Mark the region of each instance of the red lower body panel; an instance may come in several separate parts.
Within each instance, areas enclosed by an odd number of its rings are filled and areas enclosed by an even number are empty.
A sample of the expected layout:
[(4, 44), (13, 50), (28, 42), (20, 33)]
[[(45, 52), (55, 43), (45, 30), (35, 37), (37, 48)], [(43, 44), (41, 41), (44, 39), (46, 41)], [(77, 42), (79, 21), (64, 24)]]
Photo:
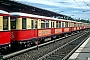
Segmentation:
[(71, 29), (67, 28), (64, 28), (64, 32), (71, 32), (69, 30)]
[[(35, 29), (31, 30), (12, 30), (13, 34), (12, 33), (13, 37), (11, 40), (21, 41), (22, 40), (28, 40), (32, 38), (36, 38), (46, 36), (50, 36), (51, 34), (51, 29)], [(53, 33), (53, 32), (52, 31), (52, 33)]]
[(11, 35), (15, 36), (11, 39), (13, 40), (20, 41), (24, 40), (28, 40), (32, 38), (38, 38), (43, 37), (50, 36), (54, 34), (59, 34), (73, 31), (81, 29), (78, 27), (69, 27), (67, 28), (49, 28), (43, 29), (39, 29), (25, 30), (11, 30), (13, 31), (10, 31), (14, 33)]
[(79, 27), (77, 27), (77, 30), (79, 30)]
[(2, 45), (10, 43), (10, 32), (8, 31), (0, 31), (0, 45)]
[(55, 28), (51, 28), (51, 34), (55, 34)]
[(51, 29), (38, 29), (38, 37), (49, 36), (51, 35)]
[(61, 34), (63, 32), (62, 29), (63, 28), (55, 28), (55, 34)]
[(32, 38), (37, 37), (37, 30), (33, 30), (35, 29), (31, 30), (12, 30), (14, 38), (13, 36), (12, 40), (22, 41), (20, 40), (26, 40)]

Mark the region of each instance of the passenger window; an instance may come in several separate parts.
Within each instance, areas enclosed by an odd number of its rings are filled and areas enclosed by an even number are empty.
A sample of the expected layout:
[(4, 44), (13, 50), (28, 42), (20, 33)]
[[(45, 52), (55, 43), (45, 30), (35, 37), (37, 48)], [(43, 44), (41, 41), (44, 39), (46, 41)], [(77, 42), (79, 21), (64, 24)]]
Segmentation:
[(56, 28), (60, 28), (61, 27), (61, 23), (62, 22), (58, 21), (56, 23)]
[(64, 27), (64, 22), (62, 22), (62, 27)]
[(79, 25), (82, 26), (82, 24)]
[(38, 24), (37, 20), (31, 20), (31, 29), (36, 29), (37, 28), (37, 24)]
[(51, 22), (51, 28), (54, 28), (54, 22)]
[(34, 23), (35, 27), (36, 29), (37, 27), (37, 23), (38, 25), (37, 20), (35, 20), (35, 25)]
[(10, 19), (11, 23), (11, 29), (16, 29), (16, 18), (12, 18)]
[(53, 28), (53, 22), (51, 22), (51, 28)]
[(49, 28), (49, 21), (47, 20), (41, 20), (41, 28)]
[(58, 20), (56, 23), (56, 28), (58, 28)]
[(55, 24), (53, 21), (53, 29)]
[(45, 20), (41, 20), (41, 28), (45, 28)]
[(31, 20), (31, 29), (35, 28), (34, 27), (34, 22), (35, 21)]
[(69, 28), (70, 26), (70, 21), (69, 23)]
[(68, 22), (65, 22), (65, 27), (68, 27)]
[(46, 28), (49, 28), (49, 21), (46, 20)]
[(8, 30), (8, 16), (4, 16), (3, 19), (3, 30)]
[(59, 28), (61, 28), (61, 22), (59, 22)]
[(74, 27), (76, 27), (76, 23), (74, 23)]
[(26, 18), (22, 18), (22, 29), (26, 29)]
[(78, 25), (80, 28), (80, 23)]

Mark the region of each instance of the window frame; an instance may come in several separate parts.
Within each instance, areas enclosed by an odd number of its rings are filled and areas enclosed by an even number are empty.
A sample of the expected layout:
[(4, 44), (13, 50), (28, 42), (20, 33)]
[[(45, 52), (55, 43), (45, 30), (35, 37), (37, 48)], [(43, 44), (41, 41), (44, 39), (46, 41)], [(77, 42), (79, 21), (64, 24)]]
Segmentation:
[[(16, 29), (16, 20), (18, 19), (14, 18), (11, 18), (10, 20), (11, 24), (11, 29)], [(12, 28), (12, 21), (11, 20), (14, 19), (15, 19), (14, 23), (15, 21), (15, 28)]]
[(65, 26), (65, 22), (62, 21), (62, 28), (66, 27)]
[(53, 21), (51, 21), (51, 28), (56, 28), (54, 27), (55, 23), (54, 21)]
[(49, 20), (41, 20), (41, 28), (49, 28)]
[[(9, 23), (8, 23), (9, 22), (9, 17), (8, 16), (3, 16), (3, 30), (8, 30), (9, 27)], [(7, 22), (4, 22), (4, 20), (7, 20)], [(4, 28), (4, 26), (6, 25), (6, 28)], [(4, 25), (5, 24), (5, 25)], [(7, 24), (7, 25), (6, 24)]]
[(68, 22), (65, 22), (65, 27), (68, 27)]
[(35, 19), (31, 19), (31, 29), (37, 29), (38, 27), (38, 20)]
[(49, 20), (46, 20), (45, 23), (46, 27), (45, 25), (45, 28), (49, 28)]
[(22, 29), (26, 29), (26, 18), (22, 18)]

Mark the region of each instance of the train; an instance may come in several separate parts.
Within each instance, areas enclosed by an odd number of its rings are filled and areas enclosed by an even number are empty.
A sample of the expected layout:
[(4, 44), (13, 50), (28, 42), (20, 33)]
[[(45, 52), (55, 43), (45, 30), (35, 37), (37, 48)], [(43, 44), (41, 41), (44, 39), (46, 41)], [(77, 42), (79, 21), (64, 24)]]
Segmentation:
[(42, 43), (54, 39), (63, 35), (71, 34), (71, 33), (83, 30), (90, 28), (90, 24), (88, 23), (78, 22), (69, 20), (61, 19), (54, 18), (43, 16), (31, 14), (19, 12), (11, 12), (9, 13), (5, 11), (1, 10), (0, 11), (3, 11), (2, 12), (2, 13), (0, 12), (0, 41), (1, 39), (0, 44), (1, 47), (0, 48), (2, 51), (2, 48), (5, 48), (5, 50), (10, 47), (13, 47), (15, 49), (17, 47), (31, 47), (31, 45), (36, 44)]
[(4, 51), (8, 49), (9, 49), (10, 45), (11, 47), (10, 40), (10, 28), (11, 30), (10, 25), (10, 14), (7, 12), (3, 10), (0, 10), (0, 51)]

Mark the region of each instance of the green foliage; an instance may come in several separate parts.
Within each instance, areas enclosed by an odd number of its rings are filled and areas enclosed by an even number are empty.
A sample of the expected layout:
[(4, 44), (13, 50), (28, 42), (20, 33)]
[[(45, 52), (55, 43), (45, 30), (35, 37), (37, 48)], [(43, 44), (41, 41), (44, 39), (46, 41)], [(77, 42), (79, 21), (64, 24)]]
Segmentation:
[(79, 19), (75, 19), (71, 18), (71, 20), (80, 22), (89, 23), (90, 23), (90, 20), (86, 20), (82, 19), (81, 20)]

